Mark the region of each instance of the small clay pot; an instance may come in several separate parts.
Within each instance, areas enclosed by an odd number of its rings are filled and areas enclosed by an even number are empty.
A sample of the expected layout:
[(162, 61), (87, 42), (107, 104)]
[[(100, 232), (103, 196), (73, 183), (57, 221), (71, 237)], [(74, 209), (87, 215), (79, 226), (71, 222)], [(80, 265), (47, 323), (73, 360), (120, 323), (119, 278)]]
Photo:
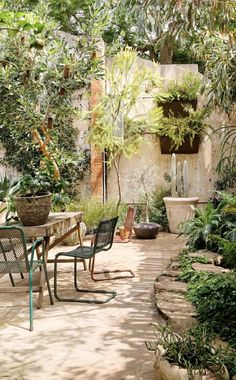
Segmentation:
[(140, 239), (155, 239), (160, 229), (160, 225), (156, 223), (148, 222), (144, 222), (146, 223), (141, 223), (134, 225), (133, 229), (134, 229), (136, 237)]

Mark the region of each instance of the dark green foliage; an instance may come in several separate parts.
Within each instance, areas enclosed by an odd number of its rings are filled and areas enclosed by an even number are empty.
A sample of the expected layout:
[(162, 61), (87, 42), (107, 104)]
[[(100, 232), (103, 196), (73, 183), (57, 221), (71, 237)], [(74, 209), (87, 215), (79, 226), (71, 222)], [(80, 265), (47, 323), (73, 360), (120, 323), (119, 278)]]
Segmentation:
[(159, 324), (153, 324), (156, 341), (154, 342), (146, 342), (147, 348), (152, 351), (156, 351), (158, 346), (162, 346), (165, 351), (165, 358), (170, 362), (188, 370), (189, 378), (191, 379), (193, 375), (193, 371), (197, 370), (200, 374), (204, 374), (206, 369), (208, 369), (213, 366), (220, 372), (224, 363), (224, 353), (221, 348), (215, 349), (213, 344), (214, 340), (214, 336), (208, 326), (203, 324), (188, 330), (181, 336), (178, 335), (166, 326), (163, 326)]
[(194, 257), (189, 256), (189, 254), (188, 250), (184, 249), (181, 254), (180, 257), (180, 264), (182, 273), (181, 274), (178, 279), (185, 282), (189, 282), (190, 280), (195, 281), (200, 277), (201, 273), (197, 272), (192, 268), (192, 264), (195, 263), (201, 263), (205, 264), (209, 263), (209, 260), (202, 256)]
[(224, 364), (228, 370), (230, 378), (231, 380), (236, 374), (236, 351), (230, 348), (227, 348), (223, 354), (223, 360)]
[(228, 268), (236, 270), (236, 241), (232, 241), (234, 242), (225, 242), (224, 245), (222, 253), (223, 259), (221, 265)]
[(157, 189), (153, 191), (150, 195), (149, 199), (149, 203), (150, 211), (149, 210), (150, 221), (160, 224), (165, 231), (169, 231), (168, 221), (166, 213), (166, 209), (165, 204), (163, 200), (163, 198), (170, 195), (170, 191), (163, 188), (158, 189), (157, 187)]
[(192, 281), (189, 285), (188, 298), (195, 306), (197, 311), (198, 317), (201, 322), (208, 322), (212, 328), (214, 332), (219, 334), (221, 338), (228, 341), (236, 348), (236, 317), (235, 319), (236, 311), (236, 278), (234, 273), (220, 274), (206, 273), (201, 275), (201, 281)]
[(208, 203), (206, 207), (197, 209), (195, 209), (195, 214), (193, 219), (187, 221), (182, 227), (181, 232), (188, 237), (187, 245), (190, 250), (198, 250), (203, 249), (207, 247), (217, 250), (217, 247), (214, 247), (210, 238), (209, 237), (210, 235), (219, 231), (221, 224), (221, 216), (218, 209), (213, 208), (212, 204)]
[(231, 194), (221, 193), (221, 201), (216, 208), (212, 203), (208, 203), (205, 208), (195, 208), (195, 217), (183, 224), (181, 231), (183, 234), (188, 236), (187, 246), (191, 250), (197, 250), (206, 248), (215, 252), (219, 251), (222, 245), (217, 237), (226, 239), (227, 240), (234, 240), (236, 225), (236, 214), (235, 210), (236, 196)]

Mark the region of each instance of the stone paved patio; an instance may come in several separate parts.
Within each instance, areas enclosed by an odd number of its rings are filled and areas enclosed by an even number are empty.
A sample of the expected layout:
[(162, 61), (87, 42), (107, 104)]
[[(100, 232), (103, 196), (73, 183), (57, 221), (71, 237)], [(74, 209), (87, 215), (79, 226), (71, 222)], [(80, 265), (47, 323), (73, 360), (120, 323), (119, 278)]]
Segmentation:
[[(117, 280), (97, 283), (91, 282), (88, 273), (81, 271), (80, 278), (84, 286), (116, 290), (118, 294), (110, 303), (103, 305), (60, 303), (56, 301), (54, 306), (50, 306), (47, 294), (44, 299), (44, 307), (40, 310), (35, 310), (34, 317), (34, 332), (28, 332), (28, 314), (27, 295), (20, 294), (14, 295), (8, 295), (0, 294), (0, 348), (1, 352), (0, 367), (0, 379), (23, 380), (72, 380), (76, 379), (85, 380), (154, 380), (153, 365), (153, 354), (146, 350), (144, 341), (154, 338), (149, 323), (160, 318), (155, 309), (153, 297), (154, 280), (169, 263), (169, 259), (177, 254), (183, 245), (183, 241), (175, 235), (160, 233), (156, 240), (143, 241), (134, 239), (129, 244), (114, 244), (111, 251), (99, 254), (97, 261), (97, 268), (131, 268), (135, 271), (136, 277), (132, 279)], [(71, 264), (62, 264), (61, 275), (62, 285), (68, 288), (71, 283)], [(49, 271), (52, 286), (53, 266), (49, 263)], [(65, 250), (60, 246), (50, 254), (51, 258), (56, 251)], [(2, 278), (0, 282), (4, 282), (8, 278)]]

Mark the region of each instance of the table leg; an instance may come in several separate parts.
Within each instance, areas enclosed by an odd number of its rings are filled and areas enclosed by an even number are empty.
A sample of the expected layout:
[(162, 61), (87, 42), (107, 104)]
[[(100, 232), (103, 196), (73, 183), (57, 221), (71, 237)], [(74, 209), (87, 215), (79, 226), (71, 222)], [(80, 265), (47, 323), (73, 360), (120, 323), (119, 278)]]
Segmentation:
[[(43, 297), (43, 293), (45, 281), (45, 277), (44, 270), (42, 270), (40, 271), (39, 286), (39, 291), (37, 305), (36, 307), (39, 309), (42, 308)], [(46, 266), (47, 266), (48, 254), (50, 243), (50, 237), (46, 237), (44, 238), (45, 244), (45, 258), (44, 256)]]

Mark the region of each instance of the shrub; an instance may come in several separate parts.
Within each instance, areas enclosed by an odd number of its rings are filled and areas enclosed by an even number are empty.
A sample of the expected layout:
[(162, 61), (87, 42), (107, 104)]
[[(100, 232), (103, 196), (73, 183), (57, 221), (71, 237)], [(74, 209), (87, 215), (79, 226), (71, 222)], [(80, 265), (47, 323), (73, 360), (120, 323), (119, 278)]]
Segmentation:
[(188, 294), (188, 298), (195, 306), (197, 311), (198, 317), (201, 322), (208, 322), (212, 328), (214, 332), (219, 334), (221, 338), (230, 342), (236, 348), (236, 321), (235, 317), (236, 313), (236, 279), (235, 274), (231, 273), (224, 274), (202, 273), (200, 280), (190, 282)]
[(117, 206), (116, 202), (111, 201), (103, 203), (94, 198), (88, 198), (90, 199), (76, 200), (72, 202), (66, 206), (66, 211), (83, 211), (84, 215), (83, 220), (86, 225), (88, 233), (93, 233), (99, 223), (103, 219), (108, 219), (112, 217), (116, 216)]
[(163, 200), (163, 198), (170, 195), (170, 191), (163, 188), (158, 189), (157, 187), (157, 189), (153, 191), (150, 195), (150, 220), (153, 222), (160, 224), (165, 231), (168, 231), (169, 229), (168, 221), (167, 217), (165, 204)]

